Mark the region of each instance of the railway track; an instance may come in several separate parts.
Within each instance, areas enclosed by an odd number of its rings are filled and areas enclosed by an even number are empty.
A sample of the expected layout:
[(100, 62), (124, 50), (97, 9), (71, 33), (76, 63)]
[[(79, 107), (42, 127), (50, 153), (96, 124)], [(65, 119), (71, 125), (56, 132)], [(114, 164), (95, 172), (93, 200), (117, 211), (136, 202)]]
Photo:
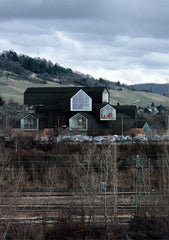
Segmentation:
[[(13, 218), (1, 218), (0, 221), (0, 226), (1, 226), (6, 223), (19, 224), (44, 224), (44, 223), (48, 225), (52, 225), (56, 223), (58, 223), (58, 220), (59, 222), (61, 218), (59, 217), (55, 217), (52, 216), (48, 217), (29, 217), (23, 218), (25, 217)], [(111, 223), (115, 222), (117, 224), (124, 225), (129, 223), (132, 218), (131, 218), (128, 216), (119, 216), (119, 217), (115, 219), (109, 218), (106, 219), (107, 223)], [(99, 226), (105, 223), (105, 217), (103, 216), (95, 216), (94, 223), (95, 221), (95, 225), (99, 225)], [(81, 216), (76, 216), (76, 218), (70, 220), (76, 221), (79, 220), (79, 221), (81, 220)], [(89, 217), (86, 217), (85, 223), (86, 221), (86, 224), (89, 220)]]
[[(52, 190), (46, 189), (29, 189), (31, 190), (25, 189), (27, 190), (21, 190), (15, 193), (15, 192), (8, 193), (7, 195), (3, 195), (0, 197), (15, 197), (17, 193), (18, 194), (22, 197), (27, 197), (29, 196), (34, 197), (39, 196), (37, 197), (60, 196), (66, 197), (71, 196), (75, 196), (82, 193), (84, 196), (84, 192), (80, 189), (71, 189), (69, 190), (65, 189), (59, 190), (61, 189), (50, 189)], [(135, 190), (131, 191), (131, 189), (127, 189), (124, 191), (120, 191), (120, 189), (117, 193), (118, 196), (125, 196), (130, 195), (128, 196), (135, 195)], [(114, 195), (114, 192), (110, 190), (107, 190), (106, 192), (106, 196), (110, 196)], [(100, 192), (98, 189), (97, 195), (101, 195), (99, 196), (105, 195), (105, 192)], [(151, 192), (151, 195), (154, 195), (158, 193), (158, 190), (154, 190), (156, 191)], [(143, 191), (141, 193), (142, 195), (146, 195), (150, 193)]]
[[(21, 191), (17, 193), (13, 193), (6, 195), (0, 197), (0, 225), (7, 221), (11, 221), (14, 223), (43, 223), (52, 224), (58, 221), (62, 217), (60, 216), (71, 214), (71, 216), (77, 219), (82, 218), (82, 210), (85, 214), (86, 222), (88, 218), (92, 212), (96, 222), (100, 222), (105, 221), (105, 215), (108, 221), (112, 221), (112, 219), (116, 219), (117, 222), (121, 224), (127, 224), (130, 220), (136, 213), (136, 206), (134, 202), (131, 203), (131, 196), (133, 199), (135, 192), (128, 191), (122, 192), (118, 192), (116, 196), (117, 198), (117, 205), (114, 204), (114, 198), (115, 196), (113, 192), (97, 193), (93, 199), (91, 195), (85, 194), (81, 191), (61, 191), (57, 190), (51, 191), (31, 191)], [(146, 211), (148, 208), (155, 209), (159, 206), (148, 203), (144, 204), (144, 202), (141, 207), (143, 211)], [(153, 193), (151, 197), (156, 196), (156, 193)], [(146, 197), (150, 197), (146, 194), (145, 195)]]

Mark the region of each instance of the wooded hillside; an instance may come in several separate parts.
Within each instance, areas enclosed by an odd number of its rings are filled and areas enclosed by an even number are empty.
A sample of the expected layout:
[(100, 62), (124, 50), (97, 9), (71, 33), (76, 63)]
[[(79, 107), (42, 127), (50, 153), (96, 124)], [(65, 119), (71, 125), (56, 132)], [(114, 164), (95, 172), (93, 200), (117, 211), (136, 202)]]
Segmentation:
[[(55, 81), (55, 79), (58, 79), (60, 84), (70, 84), (86, 86), (105, 86), (110, 89), (115, 89), (115, 88), (120, 86), (120, 82), (111, 82), (107, 80), (105, 80), (101, 78), (97, 80), (91, 76), (87, 75), (77, 72), (71, 71), (73, 70), (69, 68), (65, 68), (56, 63), (54, 64), (50, 61), (45, 60), (47, 59), (34, 58), (24, 55), (18, 55), (16, 52), (12, 51), (4, 51), (4, 52), (0, 54), (0, 68), (4, 70), (12, 72), (12, 73), (19, 74), (21, 79), (22, 78), (29, 80), (27, 81), (38, 83), (47, 84), (47, 81)], [(35, 73), (36, 77), (31, 75), (31, 73)]]
[(116, 103), (141, 106), (145, 107), (152, 104), (152, 101), (156, 105), (161, 105), (166, 106), (168, 102), (168, 97), (157, 94), (152, 93), (152, 92), (136, 90), (133, 86), (124, 85), (119, 82), (112, 82), (101, 78), (97, 79), (91, 76), (83, 74), (84, 73), (75, 72), (69, 68), (65, 68), (56, 63), (54, 64), (50, 61), (45, 60), (47, 59), (34, 58), (24, 55), (19, 55), (13, 51), (5, 51), (0, 54), (0, 96), (7, 102), (12, 99), (16, 102), (23, 104), (23, 93), (27, 87), (46, 87), (79, 86), (104, 86), (108, 88), (110, 92), (112, 104), (118, 104)]

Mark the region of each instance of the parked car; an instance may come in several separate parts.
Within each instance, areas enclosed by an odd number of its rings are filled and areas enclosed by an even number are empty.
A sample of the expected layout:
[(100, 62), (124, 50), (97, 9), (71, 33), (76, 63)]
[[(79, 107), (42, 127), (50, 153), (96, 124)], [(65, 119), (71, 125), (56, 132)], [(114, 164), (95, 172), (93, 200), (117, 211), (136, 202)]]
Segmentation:
[(137, 134), (133, 139), (133, 140), (138, 141), (148, 141), (148, 137), (146, 135), (142, 134)]
[(165, 134), (162, 136), (162, 140), (167, 141), (169, 141), (169, 134)]
[(94, 142), (100, 142), (100, 144), (103, 140), (103, 136), (95, 136), (94, 138)]

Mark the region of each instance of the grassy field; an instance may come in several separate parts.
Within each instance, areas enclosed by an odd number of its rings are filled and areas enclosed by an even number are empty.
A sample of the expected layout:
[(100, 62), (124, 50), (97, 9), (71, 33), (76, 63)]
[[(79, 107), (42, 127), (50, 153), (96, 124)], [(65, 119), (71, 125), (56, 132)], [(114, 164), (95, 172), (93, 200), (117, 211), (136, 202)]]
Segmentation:
[(52, 82), (48, 82), (48, 84), (40, 84), (32, 83), (23, 79), (24, 80), (17, 79), (19, 80), (15, 79), (15, 77), (13, 73), (11, 76), (7, 78), (5, 77), (0, 77), (0, 96), (2, 96), (5, 100), (7, 102), (11, 99), (21, 104), (23, 103), (23, 94), (25, 90), (29, 87), (54, 87), (61, 86), (60, 84)]
[[(21, 104), (23, 103), (23, 94), (25, 90), (29, 87), (55, 87), (66, 86), (64, 85), (60, 85), (57, 81), (56, 79), (56, 82), (49, 82), (46, 84), (40, 84), (32, 83), (23, 79), (24, 80), (17, 79), (17, 75), (9, 73), (8, 79), (6, 76), (8, 74), (4, 71), (1, 71), (0, 78), (0, 96), (2, 96), (5, 100), (7, 103), (11, 98), (15, 101)], [(169, 98), (161, 95), (140, 91), (132, 91), (124, 87), (122, 91), (112, 90), (110, 91), (111, 97), (111, 103), (116, 105), (118, 101), (120, 104), (135, 105), (144, 107), (146, 106), (150, 106), (153, 101), (155, 105), (159, 105), (161, 104), (164, 106), (168, 106), (169, 102)], [(68, 86), (72, 86), (70, 85), (65, 85)]]
[(111, 102), (112, 104), (116, 104), (118, 101), (120, 104), (135, 105), (143, 107), (149, 106), (153, 103), (152, 102), (156, 105), (160, 105), (160, 104), (164, 106), (168, 106), (169, 102), (169, 98), (164, 96), (153, 93), (151, 93), (140, 91), (132, 91), (126, 88), (124, 88), (123, 91), (112, 90), (110, 91), (111, 95)]

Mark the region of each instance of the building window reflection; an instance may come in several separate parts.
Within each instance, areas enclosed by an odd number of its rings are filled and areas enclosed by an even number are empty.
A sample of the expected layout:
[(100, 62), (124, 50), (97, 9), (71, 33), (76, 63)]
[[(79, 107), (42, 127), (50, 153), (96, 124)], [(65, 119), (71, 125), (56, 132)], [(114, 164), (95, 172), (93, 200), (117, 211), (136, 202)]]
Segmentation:
[(73, 117), (69, 119), (69, 129), (72, 130), (87, 130), (88, 126), (86, 125), (88, 125), (88, 121), (87, 118), (86, 118), (80, 114), (79, 113), (73, 116)]

